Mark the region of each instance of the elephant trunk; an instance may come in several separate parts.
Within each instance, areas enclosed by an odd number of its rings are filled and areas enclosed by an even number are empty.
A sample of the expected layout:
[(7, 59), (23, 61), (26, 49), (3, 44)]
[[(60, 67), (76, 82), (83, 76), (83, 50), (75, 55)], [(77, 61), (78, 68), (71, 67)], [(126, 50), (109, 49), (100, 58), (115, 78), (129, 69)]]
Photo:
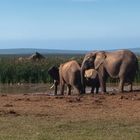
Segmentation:
[(83, 91), (85, 94), (85, 76), (84, 78), (85, 73), (85, 69), (83, 65), (82, 64), (81, 71), (81, 82), (83, 87)]

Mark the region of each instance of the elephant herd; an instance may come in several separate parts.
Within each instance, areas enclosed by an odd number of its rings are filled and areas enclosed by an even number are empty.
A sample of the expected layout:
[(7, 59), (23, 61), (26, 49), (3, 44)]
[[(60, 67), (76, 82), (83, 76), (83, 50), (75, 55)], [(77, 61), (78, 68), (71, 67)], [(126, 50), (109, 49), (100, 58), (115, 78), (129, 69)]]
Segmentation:
[(84, 58), (81, 66), (74, 60), (65, 63), (60, 65), (58, 69), (58, 67), (53, 66), (48, 70), (48, 74), (51, 76), (54, 81), (54, 88), (55, 86), (54, 94), (57, 95), (57, 88), (59, 84), (60, 86), (60, 94), (63, 95), (64, 93), (64, 88), (66, 84), (67, 86), (67, 94), (70, 95), (71, 93), (71, 88), (73, 88), (80, 94), (86, 93), (86, 86), (90, 86), (91, 88), (91, 93), (94, 93), (95, 88), (97, 94), (99, 90), (99, 87), (101, 87), (101, 92), (104, 93), (106, 92), (106, 82), (108, 77), (115, 78), (119, 79), (119, 92), (123, 92), (125, 83), (129, 84), (130, 86), (130, 91), (132, 91), (132, 83), (138, 70), (138, 60), (135, 54), (129, 50), (118, 50), (113, 52), (99, 51), (94, 51), (87, 54), (86, 54)]

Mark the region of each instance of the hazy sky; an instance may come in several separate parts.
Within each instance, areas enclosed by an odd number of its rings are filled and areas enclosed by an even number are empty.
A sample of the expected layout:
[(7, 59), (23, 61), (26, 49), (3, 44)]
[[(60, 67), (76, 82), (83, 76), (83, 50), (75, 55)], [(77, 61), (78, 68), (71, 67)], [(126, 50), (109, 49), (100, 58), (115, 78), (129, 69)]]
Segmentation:
[(0, 48), (35, 48), (58, 49), (83, 49), (81, 50), (88, 49), (92, 50), (97, 49), (103, 49), (126, 48), (136, 48), (140, 47), (140, 0), (0, 0)]

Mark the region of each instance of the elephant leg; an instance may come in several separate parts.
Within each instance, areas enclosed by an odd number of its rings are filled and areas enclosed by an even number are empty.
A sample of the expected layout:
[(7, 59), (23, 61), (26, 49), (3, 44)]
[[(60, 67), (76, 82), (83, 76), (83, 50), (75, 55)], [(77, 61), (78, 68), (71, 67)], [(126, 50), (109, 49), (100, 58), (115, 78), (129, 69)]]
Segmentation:
[(77, 86), (74, 86), (75, 91), (79, 94), (80, 94), (80, 91)]
[(85, 94), (86, 92), (86, 85), (84, 83), (82, 86), (82, 93)]
[(95, 93), (94, 92), (95, 87), (93, 86), (92, 85), (91, 92), (91, 93)]
[(67, 95), (71, 95), (71, 86), (69, 85), (67, 85)]
[(60, 84), (60, 94), (63, 95), (64, 95), (64, 91), (65, 83), (63, 82), (61, 83)]
[(123, 92), (124, 90), (124, 78), (121, 78), (119, 84), (119, 92)]
[(87, 93), (86, 92), (86, 87), (87, 86), (83, 87), (83, 94)]
[(106, 83), (101, 76), (100, 78), (99, 76), (100, 81), (101, 91), (102, 93), (106, 93)]
[(132, 92), (133, 90), (133, 86), (132, 81), (129, 86), (131, 86), (129, 88), (129, 92)]
[(57, 85), (56, 83), (55, 88), (54, 94), (57, 95)]
[(99, 91), (99, 87), (96, 87), (96, 93), (97, 95)]
[(83, 86), (83, 93), (86, 93), (86, 88), (87, 87)]
[(57, 89), (58, 85), (57, 81), (54, 80), (54, 87), (55, 85), (54, 95), (57, 95), (57, 91), (58, 87)]

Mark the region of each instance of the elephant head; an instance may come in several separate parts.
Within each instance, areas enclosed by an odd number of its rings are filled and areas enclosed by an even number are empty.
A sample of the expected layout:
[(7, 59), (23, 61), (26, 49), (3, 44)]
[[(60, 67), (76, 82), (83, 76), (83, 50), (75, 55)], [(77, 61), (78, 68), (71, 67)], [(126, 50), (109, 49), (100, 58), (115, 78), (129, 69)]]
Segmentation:
[(53, 66), (48, 69), (48, 73), (51, 77), (54, 81), (55, 80), (59, 81), (59, 71), (58, 67), (54, 66)]
[(93, 52), (86, 54), (82, 63), (81, 70), (81, 81), (85, 89), (85, 81), (84, 74), (85, 76), (85, 71), (89, 69), (93, 69), (98, 70), (100, 67), (104, 62), (106, 58), (106, 53), (103, 51), (95, 51), (97, 52)]
[(49, 67), (48, 73), (51, 77), (53, 80), (53, 86), (52, 84), (51, 88), (55, 87), (54, 93), (56, 96), (57, 92), (57, 87), (59, 83), (59, 78), (60, 80), (59, 75), (59, 71), (58, 67), (54, 66), (53, 65), (50, 69)]

